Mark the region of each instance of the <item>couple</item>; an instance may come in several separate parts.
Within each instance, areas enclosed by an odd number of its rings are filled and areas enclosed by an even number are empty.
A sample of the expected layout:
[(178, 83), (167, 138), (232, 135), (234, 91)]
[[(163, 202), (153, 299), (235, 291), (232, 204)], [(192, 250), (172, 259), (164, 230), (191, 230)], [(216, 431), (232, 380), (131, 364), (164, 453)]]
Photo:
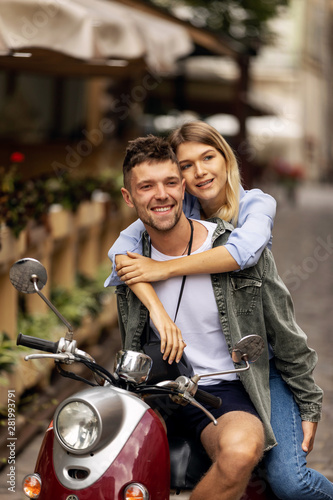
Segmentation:
[[(124, 348), (139, 350), (149, 310), (152, 328), (161, 336), (161, 350), (169, 361), (180, 359), (185, 345), (187, 355), (196, 373), (219, 371), (233, 367), (230, 355), (231, 348), (243, 336), (253, 333), (261, 335), (266, 343), (266, 351), (250, 370), (239, 377), (227, 376), (220, 380), (206, 378), (203, 389), (221, 396), (224, 402), (220, 409), (213, 412), (218, 421), (217, 428), (203, 414), (197, 415), (185, 406), (185, 413), (190, 412), (188, 423), (200, 438), (214, 464), (192, 493), (191, 500), (207, 499), (218, 494), (221, 499), (235, 500), (241, 498), (254, 467), (263, 455), (270, 485), (280, 499), (333, 499), (333, 485), (322, 475), (306, 467), (306, 454), (311, 451), (321, 410), (322, 392), (311, 375), (317, 360), (315, 352), (307, 346), (306, 336), (295, 322), (290, 295), (278, 276), (271, 252), (265, 248), (270, 242), (275, 206), (274, 200), (257, 190), (246, 192), (240, 187), (237, 162), (230, 148), (216, 130), (202, 122), (192, 122), (184, 125), (171, 135), (169, 142), (150, 136), (129, 142), (123, 167), (124, 177), (123, 197), (128, 205), (135, 208), (140, 219), (124, 232), (108, 254), (113, 258), (116, 254), (118, 275), (131, 288), (117, 287), (120, 326)], [(177, 317), (177, 326), (170, 318), (174, 317), (183, 273), (187, 277)], [(153, 261), (137, 254), (121, 255), (127, 249), (136, 250), (145, 256), (151, 255)], [(114, 270), (106, 285), (115, 284), (117, 279)], [(191, 255), (183, 258), (191, 244)], [(215, 217), (213, 221), (204, 221), (209, 217)]]

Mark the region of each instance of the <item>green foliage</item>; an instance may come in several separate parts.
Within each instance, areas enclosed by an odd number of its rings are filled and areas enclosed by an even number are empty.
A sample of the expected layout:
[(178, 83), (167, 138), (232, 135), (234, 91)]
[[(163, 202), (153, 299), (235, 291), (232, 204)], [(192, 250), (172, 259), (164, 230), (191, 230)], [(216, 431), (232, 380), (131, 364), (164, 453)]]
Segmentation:
[(272, 40), (273, 35), (268, 26), (268, 21), (278, 15), (281, 8), (289, 5), (289, 0), (185, 0), (152, 0), (152, 3), (173, 10), (177, 16), (180, 7), (191, 7), (185, 11), (188, 20), (197, 26), (207, 28), (222, 33), (240, 41), (249, 47), (251, 47), (255, 41), (262, 43), (266, 43)]
[[(55, 306), (74, 328), (78, 328), (82, 323), (83, 319), (88, 316), (94, 318), (100, 314), (107, 297), (113, 293), (112, 288), (104, 288), (100, 275), (106, 277), (109, 271), (102, 265), (95, 280), (81, 274), (77, 275), (75, 287), (67, 289), (60, 286), (54, 287), (51, 291), (51, 301)], [(19, 331), (25, 334), (45, 338), (51, 340), (55, 340), (61, 335), (64, 327), (55, 314), (50, 311), (49, 313), (40, 315), (33, 315), (19, 314)]]
[(51, 296), (51, 300), (64, 317), (71, 323), (73, 327), (78, 327), (81, 323), (83, 318), (88, 315), (95, 318), (99, 313), (101, 311), (102, 305), (99, 299), (99, 293), (94, 290), (94, 282), (82, 276), (78, 276), (77, 281), (77, 285), (75, 289), (69, 290), (59, 287), (55, 288), (52, 292)]
[(7, 381), (6, 377), (2, 376), (5, 372), (10, 373), (12, 372), (15, 365), (20, 354), (20, 349), (16, 346), (16, 342), (9, 337), (5, 332), (0, 332), (0, 386), (5, 385)]
[[(113, 292), (113, 288), (103, 288), (104, 280), (109, 271), (106, 265), (101, 265), (97, 273), (96, 279), (90, 279), (83, 275), (78, 275), (75, 287), (69, 290), (58, 287), (54, 288), (51, 292), (51, 300), (55, 306), (67, 320), (71, 323), (74, 328), (78, 328), (82, 323), (83, 319), (88, 316), (94, 318), (99, 315), (107, 299)], [(18, 331), (31, 336), (42, 338), (53, 341), (57, 341), (62, 336), (64, 336), (64, 326), (53, 312), (50, 311), (45, 314), (38, 314), (30, 315), (20, 312), (18, 319)], [(16, 342), (12, 340), (4, 333), (0, 333), (0, 385), (5, 384), (7, 379), (1, 375), (12, 371), (21, 355), (27, 349), (20, 346), (16, 346)]]
[(48, 340), (55, 340), (60, 332), (60, 322), (57, 318), (53, 313), (50, 312), (46, 314), (25, 315), (27, 314), (20, 313), (18, 319), (18, 332), (35, 337), (41, 337)]
[(16, 357), (15, 350), (15, 342), (9, 338), (9, 336), (4, 332), (0, 332), (0, 371), (10, 371), (15, 363)]
[(27, 180), (23, 180), (17, 164), (13, 164), (7, 172), (2, 171), (2, 178), (0, 182), (0, 222), (4, 223), (11, 228), (16, 238), (32, 218), (38, 223), (45, 222), (49, 208), (53, 204), (61, 204), (64, 208), (75, 212), (82, 201), (90, 200), (94, 192), (102, 191), (110, 195), (111, 202), (117, 206), (121, 197), (118, 174), (116, 177), (104, 174), (97, 177), (75, 177), (67, 173), (58, 178), (54, 176), (44, 176)]

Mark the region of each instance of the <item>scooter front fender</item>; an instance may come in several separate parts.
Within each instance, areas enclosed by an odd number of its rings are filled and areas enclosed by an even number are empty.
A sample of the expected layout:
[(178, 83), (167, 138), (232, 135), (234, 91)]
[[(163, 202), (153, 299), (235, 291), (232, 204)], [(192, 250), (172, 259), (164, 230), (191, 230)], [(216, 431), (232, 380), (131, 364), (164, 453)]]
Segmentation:
[[(76, 488), (68, 488), (61, 484), (56, 474), (53, 461), (54, 433), (51, 425), (46, 433), (37, 461), (35, 471), (41, 476), (42, 488), (39, 500), (48, 500), (52, 499), (63, 500), (124, 500), (124, 487), (133, 482), (141, 483), (147, 488), (151, 500), (168, 500), (170, 492), (170, 474), (169, 451), (166, 434), (161, 422), (153, 411), (149, 409), (144, 414), (123, 448), (101, 477), (88, 487), (80, 488), (80, 478), (76, 479)], [(97, 456), (91, 456), (91, 460), (98, 460)]]

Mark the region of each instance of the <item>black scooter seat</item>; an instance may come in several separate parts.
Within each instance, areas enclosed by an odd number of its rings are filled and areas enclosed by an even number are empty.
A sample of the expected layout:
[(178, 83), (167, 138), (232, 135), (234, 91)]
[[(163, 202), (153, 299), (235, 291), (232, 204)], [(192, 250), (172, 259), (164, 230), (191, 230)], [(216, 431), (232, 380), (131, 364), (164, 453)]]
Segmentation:
[(203, 447), (200, 443), (191, 438), (179, 436), (173, 436), (168, 438), (169, 442), (170, 456), (170, 466), (171, 476), (170, 485), (171, 489), (178, 490), (188, 489), (192, 490), (208, 470), (211, 465), (211, 461)]

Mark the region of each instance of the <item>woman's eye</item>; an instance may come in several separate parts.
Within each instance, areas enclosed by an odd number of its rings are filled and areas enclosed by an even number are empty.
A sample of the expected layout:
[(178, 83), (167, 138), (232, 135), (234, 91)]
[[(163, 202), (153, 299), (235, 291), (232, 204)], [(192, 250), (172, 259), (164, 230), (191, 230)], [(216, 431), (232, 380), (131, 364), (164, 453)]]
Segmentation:
[(215, 157), (212, 155), (207, 155), (204, 159), (204, 161), (208, 161), (213, 158)]
[(191, 164), (184, 164), (186, 165), (181, 165), (181, 171), (185, 170), (191, 167)]

